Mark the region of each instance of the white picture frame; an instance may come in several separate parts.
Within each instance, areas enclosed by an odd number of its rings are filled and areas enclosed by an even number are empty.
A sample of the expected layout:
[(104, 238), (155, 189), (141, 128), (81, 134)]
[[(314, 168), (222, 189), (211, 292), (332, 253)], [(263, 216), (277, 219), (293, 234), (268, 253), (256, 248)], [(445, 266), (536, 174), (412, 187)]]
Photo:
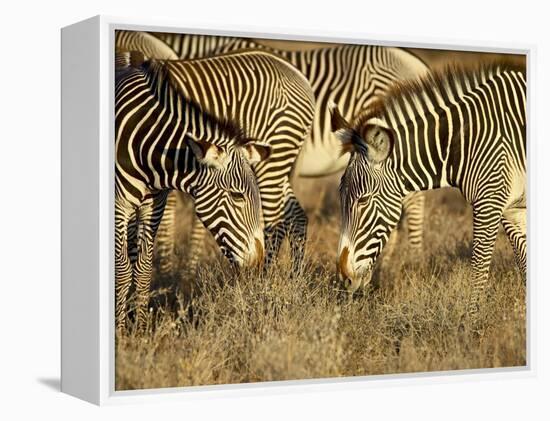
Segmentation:
[[(433, 382), (477, 381), (483, 379), (530, 377), (536, 374), (534, 299), (536, 284), (527, 273), (527, 363), (525, 367), (502, 368), (307, 380), (128, 391), (114, 391), (114, 144), (112, 140), (114, 136), (114, 30), (133, 30), (239, 36), (307, 41), (372, 44), (388, 46), (522, 54), (527, 55), (528, 87), (528, 161), (533, 153), (532, 130), (529, 110), (534, 102), (534, 62), (536, 53), (534, 45), (503, 45), (483, 43), (469, 43), (465, 45), (453, 40), (391, 39), (363, 33), (333, 33), (319, 34), (297, 29), (283, 34), (275, 28), (239, 27), (228, 25), (212, 27), (192, 27), (173, 22), (97, 16), (62, 29), (62, 295), (62, 360), (61, 391), (99, 405), (149, 401), (156, 401), (251, 395), (270, 393), (286, 393), (326, 391), (335, 389), (380, 387), (393, 384), (408, 385)], [(534, 231), (529, 230), (529, 244), (533, 243)], [(533, 170), (529, 167), (529, 184)], [(529, 216), (533, 208), (528, 205)]]

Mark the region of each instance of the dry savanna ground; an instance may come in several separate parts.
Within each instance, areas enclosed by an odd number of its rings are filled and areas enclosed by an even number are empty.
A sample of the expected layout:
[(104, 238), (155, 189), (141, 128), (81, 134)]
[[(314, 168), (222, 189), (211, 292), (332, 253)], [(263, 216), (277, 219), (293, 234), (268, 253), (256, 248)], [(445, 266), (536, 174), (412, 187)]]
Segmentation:
[[(263, 276), (253, 273), (234, 274), (227, 270), (211, 240), (206, 245), (199, 275), (190, 275), (186, 270), (192, 209), (187, 203), (179, 203), (176, 247), (177, 269), (172, 277), (154, 276), (149, 331), (143, 336), (131, 331), (116, 339), (116, 390), (319, 378), (526, 365), (526, 287), (516, 268), (511, 248), (503, 232), (498, 235), (485, 302), (481, 309), (474, 335), (465, 316), (469, 294), (469, 264), (472, 237), (471, 210), (456, 190), (446, 189), (427, 193), (424, 249), (421, 256), (408, 252), (405, 227), (401, 228), (393, 257), (382, 261), (378, 268), (376, 286), (351, 300), (345, 299), (334, 278), (339, 226), (338, 176), (318, 180), (297, 179), (295, 189), (310, 218), (305, 269), (302, 276), (292, 276), (287, 250), (283, 249), (278, 262)], [(434, 68), (452, 61), (464, 63), (495, 59), (495, 55), (427, 50), (414, 51)]]
[[(494, 367), (522, 366), (526, 364), (526, 320), (525, 285), (515, 266), (512, 251), (503, 232), (498, 237), (486, 299), (479, 317), (480, 334), (472, 334), (464, 318), (468, 301), (469, 257), (471, 249), (471, 210), (458, 193), (450, 189), (427, 193), (424, 253), (418, 257), (407, 251), (406, 230), (401, 230), (392, 261), (384, 260), (378, 274), (379, 285), (350, 300), (345, 299), (334, 282), (336, 251), (339, 232), (338, 201), (335, 182), (328, 184), (324, 181), (305, 181), (302, 193), (310, 218), (306, 269), (301, 277), (292, 277), (288, 255), (283, 249), (278, 263), (264, 277), (254, 273), (231, 274), (220, 259), (212, 240), (208, 245), (197, 278), (186, 274), (185, 264), (190, 222), (190, 206), (179, 204), (177, 257), (178, 269), (172, 278), (155, 277), (155, 297), (150, 315), (150, 329), (145, 336), (130, 332), (118, 339), (116, 347), (116, 390), (334, 377)], [(179, 282), (185, 287), (175, 296), (173, 290)]]

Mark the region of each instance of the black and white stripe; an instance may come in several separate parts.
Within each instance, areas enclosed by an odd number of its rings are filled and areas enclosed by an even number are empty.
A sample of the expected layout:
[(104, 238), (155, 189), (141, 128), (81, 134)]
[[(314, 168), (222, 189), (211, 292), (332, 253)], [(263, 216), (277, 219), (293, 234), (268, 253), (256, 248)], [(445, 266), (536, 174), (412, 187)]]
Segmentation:
[(501, 222), (512, 244), (520, 270), (525, 274), (526, 266), (526, 81), (524, 68), (508, 64), (498, 64), (472, 70), (450, 69), (399, 87), (384, 100), (375, 105), (372, 111), (364, 114), (350, 124), (333, 108), (333, 128), (347, 151), (351, 152), (350, 161), (341, 181), (342, 230), (339, 249), (338, 272), (346, 287), (353, 291), (370, 280), (372, 267), (400, 216), (403, 196), (411, 192), (450, 186), (458, 188), (473, 207), (472, 295), (469, 312), (475, 313), (488, 277), (489, 267), (498, 230)]
[[(134, 285), (138, 325), (141, 329), (145, 322), (151, 277), (153, 244), (157, 228), (162, 217), (168, 191), (175, 190), (187, 192), (194, 200), (196, 215), (213, 235), (225, 256), (238, 265), (261, 264), (264, 256), (264, 236), (260, 194), (255, 175), (250, 165), (269, 157), (271, 147), (251, 138), (234, 120), (226, 117), (231, 113), (216, 114), (208, 110), (209, 102), (199, 103), (187, 93), (194, 86), (202, 86), (198, 81), (186, 78), (188, 74), (179, 63), (153, 61), (140, 63), (128, 54), (126, 66), (117, 56), (115, 96), (116, 165), (115, 196), (115, 215), (116, 321), (119, 329), (125, 325), (130, 288)], [(269, 58), (251, 53), (244, 59), (239, 55), (225, 58), (225, 64), (239, 67), (243, 78), (250, 77), (260, 65), (269, 68)], [(257, 110), (267, 116), (277, 116), (278, 109), (268, 105), (269, 101), (257, 100)], [(266, 84), (255, 86), (255, 95), (273, 98), (273, 88)], [(137, 256), (131, 260), (129, 251), (132, 242), (136, 243)], [(274, 98), (276, 104), (282, 100)], [(131, 226), (136, 219), (137, 225)]]
[[(146, 32), (134, 31), (115, 31), (115, 48), (118, 53), (131, 52), (140, 52), (145, 59), (161, 59), (163, 60), (178, 59), (178, 55), (167, 45), (160, 39)], [(121, 54), (117, 56), (117, 57), (124, 61), (124, 55)]]
[(262, 49), (264, 46), (251, 46), (252, 41), (248, 39), (226, 36), (216, 36), (193, 34), (165, 33), (166, 32), (152, 32), (151, 36), (161, 41), (166, 45), (181, 59), (187, 60), (208, 57), (227, 52), (237, 51), (243, 49)]
[[(314, 177), (325, 176), (342, 170), (348, 162), (348, 157), (338, 155), (340, 144), (331, 133), (327, 103), (336, 102), (343, 115), (347, 118), (351, 118), (366, 110), (398, 81), (423, 76), (428, 72), (427, 66), (414, 55), (402, 49), (363, 45), (342, 45), (306, 50), (290, 51), (276, 50), (245, 38), (163, 33), (152, 34), (170, 47), (183, 59), (210, 56), (239, 49), (259, 49), (272, 52), (286, 59), (302, 72), (311, 84), (315, 97), (315, 115), (311, 135), (307, 138), (295, 166), (295, 174), (304, 177)], [(418, 253), (422, 248), (424, 198), (421, 193), (415, 192), (404, 200), (404, 217), (408, 230), (410, 247)], [(299, 207), (286, 209), (290, 213), (296, 213), (292, 217), (298, 237), (305, 237), (307, 218)], [(192, 250), (203, 241), (199, 224), (195, 224), (192, 236)], [(166, 228), (165, 234), (170, 236), (170, 229)], [(173, 248), (173, 239), (168, 248)], [(162, 241), (171, 242), (167, 238)]]

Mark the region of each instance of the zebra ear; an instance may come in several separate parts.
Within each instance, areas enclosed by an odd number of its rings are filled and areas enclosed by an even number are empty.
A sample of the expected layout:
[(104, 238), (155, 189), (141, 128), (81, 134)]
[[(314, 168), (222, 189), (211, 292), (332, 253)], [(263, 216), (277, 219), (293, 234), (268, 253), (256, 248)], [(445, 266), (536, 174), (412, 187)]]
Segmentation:
[(329, 102), (328, 106), (331, 117), (331, 129), (337, 139), (341, 142), (342, 146), (341, 155), (345, 155), (343, 154), (354, 151), (353, 138), (354, 132), (350, 125), (347, 121), (340, 113), (337, 106), (334, 102)]
[(367, 156), (369, 160), (374, 163), (378, 163), (386, 159), (392, 151), (394, 143), (394, 138), (393, 131), (389, 128), (374, 124), (368, 124), (365, 128), (363, 137), (367, 145)]
[(270, 145), (256, 141), (247, 141), (242, 147), (242, 151), (246, 159), (252, 164), (265, 160), (269, 158), (272, 152), (272, 148)]
[(196, 138), (188, 133), (186, 137), (189, 145), (198, 162), (209, 167), (221, 168), (226, 165), (227, 158), (227, 154), (224, 149), (212, 143)]

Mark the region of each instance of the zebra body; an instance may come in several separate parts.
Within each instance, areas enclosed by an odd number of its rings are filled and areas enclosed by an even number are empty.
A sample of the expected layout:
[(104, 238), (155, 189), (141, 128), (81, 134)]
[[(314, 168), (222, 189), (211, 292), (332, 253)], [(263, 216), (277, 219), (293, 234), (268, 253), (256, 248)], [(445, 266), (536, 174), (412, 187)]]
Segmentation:
[(398, 222), (403, 196), (411, 192), (450, 186), (458, 188), (473, 208), (472, 292), (469, 311), (475, 314), (488, 277), (489, 267), (498, 229), (501, 223), (513, 247), (518, 265), (524, 275), (526, 270), (526, 82), (524, 69), (504, 64), (470, 70), (452, 69), (427, 77), (416, 83), (399, 86), (384, 100), (375, 105), (372, 111), (359, 117), (351, 124), (333, 107), (333, 127), (345, 150), (351, 152), (350, 162), (341, 180), (342, 230), (339, 247), (338, 272), (346, 287), (352, 292), (370, 280), (372, 268), (391, 231)]
[[(125, 325), (130, 287), (135, 287), (137, 323), (140, 328), (144, 327), (152, 270), (152, 255), (154, 238), (163, 213), (168, 191), (177, 190), (187, 192), (194, 200), (196, 214), (207, 229), (212, 232), (223, 253), (231, 262), (241, 265), (252, 265), (262, 263), (264, 255), (264, 236), (260, 194), (255, 175), (250, 165), (269, 157), (271, 147), (246, 137), (241, 127), (232, 120), (214, 114), (185, 94), (176, 64), (152, 61), (133, 66), (117, 67), (115, 93), (115, 157), (115, 233), (116, 317), (118, 330)], [(267, 85), (256, 86), (255, 95), (262, 98), (271, 98), (274, 93)], [(260, 99), (257, 108), (270, 116), (274, 109), (263, 108)], [(249, 62), (257, 61), (265, 65), (265, 54), (260, 57), (250, 57)], [(136, 257), (132, 259), (129, 252), (133, 241), (136, 245)], [(242, 62), (237, 55), (234, 62)]]
[[(295, 174), (305, 177), (314, 177), (325, 176), (342, 170), (348, 162), (348, 156), (338, 154), (340, 143), (332, 134), (330, 128), (330, 117), (327, 110), (328, 102), (335, 102), (345, 117), (349, 119), (364, 111), (388, 91), (395, 82), (405, 79), (412, 79), (424, 76), (428, 71), (427, 66), (415, 56), (402, 49), (362, 45), (341, 45), (302, 51), (286, 51), (270, 48), (246, 38), (165, 33), (154, 33), (153, 35), (170, 47), (183, 59), (208, 56), (241, 49), (256, 49), (270, 51), (284, 58), (295, 66), (310, 81), (315, 97), (315, 114), (311, 134), (306, 140), (295, 166)], [(410, 247), (418, 253), (422, 247), (424, 198), (421, 193), (413, 192), (404, 202), (404, 217), (408, 230)], [(192, 249), (199, 247), (203, 239), (200, 224), (195, 223), (192, 235)], [(173, 249), (173, 235), (169, 227), (164, 229), (163, 243), (169, 244), (164, 247), (169, 250)], [(304, 226), (297, 229), (305, 234), (307, 219), (300, 212), (292, 219), (304, 221)], [(197, 264), (198, 254), (193, 253), (191, 269)], [(160, 260), (171, 262), (168, 257)], [(170, 268), (170, 263), (165, 263), (166, 268)], [(175, 225), (167, 221), (167, 225)]]
[(285, 52), (285, 57), (307, 77), (311, 84), (316, 98), (316, 116), (311, 136), (306, 143), (300, 161), (300, 166), (297, 170), (300, 176), (309, 177), (323, 176), (337, 172), (345, 168), (349, 158), (335, 153), (340, 150), (340, 142), (332, 135), (328, 107), (328, 103), (336, 103), (346, 118), (352, 118), (368, 109), (377, 100), (386, 94), (396, 82), (424, 76), (428, 71), (427, 66), (415, 56), (401, 49), (366, 45), (339, 45), (300, 52), (300, 51)]

